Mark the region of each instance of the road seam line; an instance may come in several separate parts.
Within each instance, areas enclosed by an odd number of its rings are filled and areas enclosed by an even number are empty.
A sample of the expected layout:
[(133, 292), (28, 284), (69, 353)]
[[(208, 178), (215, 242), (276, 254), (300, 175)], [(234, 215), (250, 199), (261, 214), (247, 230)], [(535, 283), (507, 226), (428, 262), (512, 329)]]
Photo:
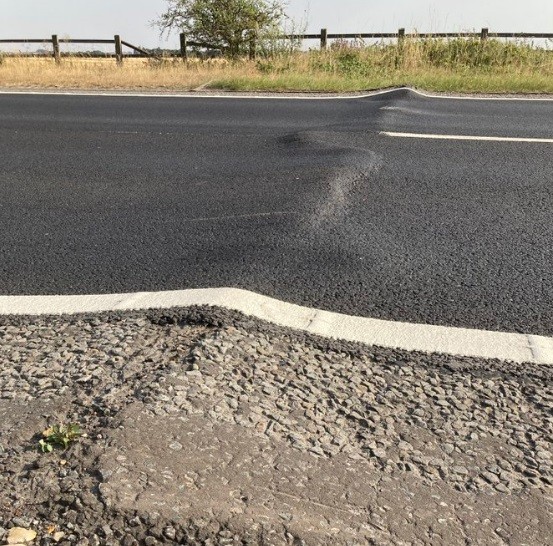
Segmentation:
[(309, 318), (305, 327), (305, 330), (309, 331), (309, 330), (312, 326), (312, 325), (315, 321), (320, 310), (314, 309), (312, 314)]
[(540, 336), (536, 336), (529, 333), (527, 336), (529, 348), (531, 352), (533, 359), (537, 361), (549, 361), (553, 362), (553, 338), (544, 338)]
[(391, 321), (343, 314), (291, 304), (246, 290), (234, 288), (209, 288), (172, 291), (131, 293), (127, 294), (39, 296), (0, 296), (0, 315), (24, 315), (28, 316), (89, 314), (102, 312), (156, 309), (183, 308), (194, 306), (208, 306), (229, 309), (278, 325), (329, 338), (391, 348), (429, 353), (437, 353), (489, 359), (493, 358), (521, 363), (553, 365), (553, 338), (543, 336)]

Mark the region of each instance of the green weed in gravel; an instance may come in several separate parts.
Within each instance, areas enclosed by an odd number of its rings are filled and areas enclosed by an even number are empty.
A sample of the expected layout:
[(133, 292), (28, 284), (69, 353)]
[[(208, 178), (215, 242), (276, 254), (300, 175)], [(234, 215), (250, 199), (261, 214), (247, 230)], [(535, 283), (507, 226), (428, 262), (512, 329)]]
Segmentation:
[(54, 448), (68, 449), (69, 444), (77, 440), (82, 435), (81, 430), (79, 425), (74, 423), (70, 423), (66, 425), (62, 424), (51, 426), (42, 433), (43, 438), (39, 440), (39, 446), (43, 453), (47, 453), (52, 452)]

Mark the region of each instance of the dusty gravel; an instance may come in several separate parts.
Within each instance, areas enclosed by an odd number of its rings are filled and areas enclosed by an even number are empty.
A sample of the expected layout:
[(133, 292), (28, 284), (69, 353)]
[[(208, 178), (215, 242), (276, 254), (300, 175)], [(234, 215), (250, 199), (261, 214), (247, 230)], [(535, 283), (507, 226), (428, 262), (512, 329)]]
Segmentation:
[[(552, 467), (553, 414), (552, 368), (411, 353), (332, 342), (269, 326), (222, 310), (190, 309), (175, 311), (53, 318), (0, 317), (0, 541), (5, 544), (9, 529), (19, 527), (37, 531), (36, 544), (94, 545), (177, 544), (353, 545), (360, 544), (485, 544), (540, 545), (553, 544)], [(56, 422), (78, 422), (87, 434), (67, 450), (43, 455), (37, 448), (41, 431)]]

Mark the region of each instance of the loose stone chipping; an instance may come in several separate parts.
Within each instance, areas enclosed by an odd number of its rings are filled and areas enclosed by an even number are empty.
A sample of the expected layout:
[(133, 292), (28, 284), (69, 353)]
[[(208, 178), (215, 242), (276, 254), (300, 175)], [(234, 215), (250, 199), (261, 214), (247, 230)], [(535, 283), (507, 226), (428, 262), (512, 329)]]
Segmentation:
[[(407, 544), (499, 544), (531, 539), (528, 544), (545, 544), (553, 529), (551, 523), (553, 399), (550, 368), (422, 355), (332, 343), (273, 328), (221, 312), (110, 315), (94, 317), (23, 319), (4, 318), (0, 329), (0, 541), (13, 526), (38, 530), (40, 544), (52, 544), (54, 532), (63, 532), (63, 544)], [(88, 436), (62, 454), (41, 455), (36, 448), (37, 434), (54, 420), (80, 422)], [(215, 496), (227, 484), (233, 500)], [(238, 479), (244, 466), (252, 471)], [(320, 483), (317, 496), (309, 489)], [(293, 481), (283, 490), (278, 483)], [(189, 473), (179, 474), (188, 465)]]

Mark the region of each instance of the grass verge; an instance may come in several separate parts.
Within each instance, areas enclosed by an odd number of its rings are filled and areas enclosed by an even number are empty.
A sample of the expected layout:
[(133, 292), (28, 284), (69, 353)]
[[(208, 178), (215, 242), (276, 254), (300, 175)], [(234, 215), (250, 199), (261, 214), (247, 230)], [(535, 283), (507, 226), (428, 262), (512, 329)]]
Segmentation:
[(140, 59), (126, 60), (123, 66), (119, 68), (112, 59), (65, 58), (59, 66), (51, 59), (4, 57), (0, 63), (0, 86), (6, 87), (189, 91), (200, 87), (237, 91), (308, 92), (351, 92), (395, 86), (408, 85), (438, 92), (483, 93), (553, 93), (553, 52), (525, 43), (507, 43), (491, 40), (485, 43), (475, 40), (427, 40), (419, 39), (396, 45), (381, 44), (369, 46), (353, 43), (335, 43), (330, 50), (288, 53), (260, 59), (256, 61), (244, 60), (228, 61), (223, 59), (182, 61), (169, 59), (154, 60)]

